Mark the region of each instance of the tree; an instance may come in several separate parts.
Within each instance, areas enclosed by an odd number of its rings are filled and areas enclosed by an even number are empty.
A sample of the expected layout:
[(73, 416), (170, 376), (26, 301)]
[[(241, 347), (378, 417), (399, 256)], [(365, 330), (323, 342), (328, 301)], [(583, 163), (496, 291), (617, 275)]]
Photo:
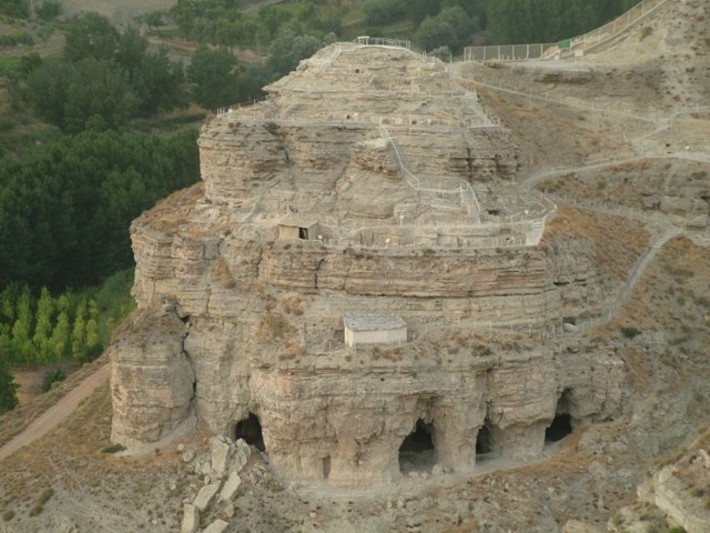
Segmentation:
[(71, 328), (68, 313), (62, 310), (58, 314), (56, 324), (52, 332), (49, 342), (52, 353), (51, 359), (54, 361), (59, 361), (69, 355), (69, 348), (71, 340)]
[(94, 12), (89, 12), (73, 18), (70, 22), (65, 37), (64, 55), (72, 62), (76, 62), (86, 58), (93, 58), (99, 60), (111, 60), (117, 47), (120, 35), (107, 18)]
[(116, 48), (113, 54), (112, 58), (120, 67), (123, 72), (128, 76), (128, 80), (132, 81), (136, 72), (143, 61), (148, 47), (148, 41), (139, 34), (137, 29), (133, 26), (129, 26), (118, 38)]
[(17, 303), (17, 318), (12, 327), (11, 333), (12, 337), (12, 348), (13, 352), (11, 361), (15, 363), (23, 364), (32, 363), (34, 358), (33, 347), (31, 341), (31, 333), (33, 326), (33, 311), (31, 305), (31, 296), (29, 287), (25, 286), (19, 296)]
[(0, 414), (2, 414), (13, 409), (19, 404), (15, 392), (18, 387), (18, 385), (14, 383), (14, 379), (5, 365), (0, 358)]
[(167, 48), (161, 47), (157, 54), (151, 53), (145, 54), (133, 75), (131, 86), (134, 94), (138, 100), (138, 110), (143, 114), (148, 114), (186, 107), (188, 103), (188, 96), (183, 69), (181, 63), (173, 63), (168, 59)]
[[(37, 290), (44, 285), (55, 291), (70, 286), (83, 286), (92, 284), (133, 263), (128, 230), (131, 220), (168, 193), (191, 184), (199, 177), (199, 164), (195, 129), (187, 129), (169, 136), (110, 131), (89, 131), (73, 136), (66, 136), (58, 142), (29, 150), (16, 158), (0, 157), (0, 288), (15, 281), (29, 284)], [(12, 306), (12, 311), (16, 320), (18, 306)]]
[(11, 18), (25, 18), (29, 17), (29, 4), (23, 0), (0, 0), (0, 13)]
[(45, 0), (39, 5), (34, 8), (35, 12), (39, 18), (43, 20), (48, 21), (52, 20), (56, 18), (61, 14), (62, 10), (62, 6), (60, 1), (56, 0)]
[(156, 32), (158, 28), (165, 25), (164, 16), (164, 12), (159, 10), (154, 10), (146, 13), (142, 16), (142, 20), (148, 27), (149, 31)]
[(238, 88), (236, 83), (237, 69), (237, 60), (227, 49), (212, 50), (203, 46), (194, 53), (191, 64), (188, 68), (188, 78), (193, 84), (193, 98), (200, 105), (208, 109), (216, 110), (221, 107), (229, 105), (237, 101)]
[(321, 40), (311, 35), (297, 35), (290, 31), (285, 31), (278, 36), (273, 42), (269, 50), (270, 56), (266, 63), (272, 70), (276, 78), (280, 77), (295, 69), (300, 61), (311, 56), (324, 45)]
[(87, 57), (74, 65), (74, 70), (70, 78), (66, 91), (66, 101), (64, 105), (64, 115), (63, 128), (68, 132), (77, 133), (83, 130), (88, 119), (94, 115), (100, 116), (110, 128), (115, 128), (124, 124), (134, 113), (138, 105), (138, 100), (131, 90), (126, 76), (111, 67), (107, 61)]
[(362, 4), (362, 10), (365, 16), (366, 22), (370, 24), (387, 24), (395, 21), (403, 17), (406, 11), (410, 7), (402, 0), (365, 0)]
[(53, 360), (54, 353), (51, 346), (50, 339), (53, 330), (52, 321), (54, 310), (53, 300), (47, 288), (43, 286), (37, 306), (34, 334), (32, 340), (35, 350), (35, 360), (47, 363)]
[(452, 47), (452, 44), (457, 42), (456, 33), (453, 27), (449, 23), (442, 19), (437, 17), (427, 17), (421, 24), (415, 35), (415, 41), (418, 47), (424, 50), (428, 50), (444, 46)]
[(82, 299), (77, 306), (71, 336), (71, 350), (73, 358), (78, 361), (83, 361), (85, 352), (86, 338), (86, 300)]
[(27, 79), (27, 100), (39, 117), (49, 123), (61, 128), (64, 126), (65, 114), (64, 105), (67, 99), (67, 90), (70, 79), (74, 71), (73, 67), (68, 62), (57, 60), (47, 60), (32, 70)]

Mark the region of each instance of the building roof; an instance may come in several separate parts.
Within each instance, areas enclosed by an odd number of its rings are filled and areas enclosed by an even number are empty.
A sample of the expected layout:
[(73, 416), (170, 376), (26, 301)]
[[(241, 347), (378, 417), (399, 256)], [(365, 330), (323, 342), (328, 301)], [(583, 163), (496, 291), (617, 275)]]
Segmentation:
[(302, 227), (309, 228), (317, 224), (318, 220), (314, 217), (306, 215), (290, 214), (281, 220), (279, 224), (283, 226), (296, 227)]
[(343, 316), (344, 326), (353, 331), (372, 331), (391, 330), (406, 327), (406, 322), (399, 316), (390, 314), (348, 313)]

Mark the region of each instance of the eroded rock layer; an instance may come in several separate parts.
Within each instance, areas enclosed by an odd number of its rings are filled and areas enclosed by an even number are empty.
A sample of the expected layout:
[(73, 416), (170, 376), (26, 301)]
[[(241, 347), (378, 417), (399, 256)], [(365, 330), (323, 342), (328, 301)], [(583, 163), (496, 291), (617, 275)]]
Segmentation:
[[(159, 440), (192, 414), (218, 434), (249, 439), (266, 450), (276, 473), (289, 480), (356, 486), (394, 481), (403, 472), (403, 453), (417, 453), (424, 440), (439, 471), (473, 469), (478, 451), (528, 458), (541, 454), (547, 428), (562, 416), (573, 424), (614, 414), (620, 400), (621, 368), (613, 355), (575, 351), (556, 352), (539, 342), (550, 332), (602, 311), (602, 284), (611, 282), (600, 269), (594, 240), (549, 235), (539, 244), (556, 206), (539, 194), (517, 190), (509, 182), (518, 167), (509, 134), (488, 118), (475, 95), (450, 82), (443, 65), (400, 48), (340, 44), (323, 49), (289, 76), (267, 88), (271, 98), (251, 108), (230, 110), (205, 123), (199, 142), (203, 183), (175, 194), (133, 222), (132, 239), (137, 266), (134, 293), (140, 309), (112, 347), (113, 440), (130, 446)], [(407, 326), (400, 344), (345, 343), (343, 316), (399, 316)]]

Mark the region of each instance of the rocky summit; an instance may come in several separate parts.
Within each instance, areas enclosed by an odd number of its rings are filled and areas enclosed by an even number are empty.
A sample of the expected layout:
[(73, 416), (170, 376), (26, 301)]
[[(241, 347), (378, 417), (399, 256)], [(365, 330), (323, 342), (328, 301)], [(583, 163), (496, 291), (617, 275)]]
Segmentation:
[(482, 453), (514, 458), (538, 458), (546, 441), (568, 433), (576, 424), (616, 416), (621, 395), (622, 363), (612, 354), (544, 342), (584, 327), (610, 303), (607, 289), (623, 283), (602, 268), (598, 241), (560, 230), (556, 205), (540, 192), (519, 187), (518, 153), (512, 137), (482, 105), (474, 89), (455, 82), (441, 61), (409, 51), (407, 43), (363, 39), (350, 43), (335, 43), (302, 62), (296, 71), (267, 87), (268, 99), (250, 106), (224, 110), (206, 122), (199, 138), (202, 183), (172, 195), (132, 224), (132, 242), (137, 265), (133, 292), (139, 308), (111, 348), (112, 440), (131, 448), (165, 439), (184, 422), (196, 421), (228, 439), (242, 439), (267, 453), (272, 471), (283, 480), (351, 487), (391, 483), (410, 471), (471, 472)]

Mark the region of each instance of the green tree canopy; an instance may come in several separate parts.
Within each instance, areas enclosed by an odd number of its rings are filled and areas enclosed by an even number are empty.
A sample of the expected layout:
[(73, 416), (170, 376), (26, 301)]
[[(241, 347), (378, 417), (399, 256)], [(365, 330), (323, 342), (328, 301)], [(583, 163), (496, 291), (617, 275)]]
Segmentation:
[(188, 68), (188, 78), (193, 84), (193, 97), (196, 102), (205, 108), (214, 110), (235, 103), (238, 99), (238, 87), (237, 83), (238, 65), (236, 58), (226, 49), (219, 49), (213, 50), (203, 46), (194, 53), (191, 64)]
[(55, 144), (30, 150), (16, 158), (0, 157), (0, 288), (13, 281), (27, 283), (35, 288), (44, 285), (54, 289), (70, 286), (78, 287), (93, 284), (112, 273), (132, 264), (128, 225), (139, 214), (168, 193), (193, 183), (199, 176), (199, 169), (195, 130), (188, 130), (166, 137), (108, 130), (103, 132), (87, 131), (79, 135), (65, 137)]
[(273, 41), (269, 50), (270, 55), (267, 64), (272, 70), (276, 79), (295, 69), (300, 61), (311, 56), (324, 45), (320, 39), (310, 35), (298, 35), (290, 31), (286, 31), (282, 33)]
[(2, 353), (0, 353), (0, 415), (13, 409), (19, 404), (16, 395), (16, 390), (18, 386), (14, 381), (14, 379), (5, 364), (3, 364)]
[(71, 62), (76, 62), (86, 58), (93, 58), (99, 60), (112, 60), (119, 41), (119, 33), (106, 17), (94, 12), (89, 12), (77, 16), (72, 19), (65, 34), (65, 43), (64, 54)]

